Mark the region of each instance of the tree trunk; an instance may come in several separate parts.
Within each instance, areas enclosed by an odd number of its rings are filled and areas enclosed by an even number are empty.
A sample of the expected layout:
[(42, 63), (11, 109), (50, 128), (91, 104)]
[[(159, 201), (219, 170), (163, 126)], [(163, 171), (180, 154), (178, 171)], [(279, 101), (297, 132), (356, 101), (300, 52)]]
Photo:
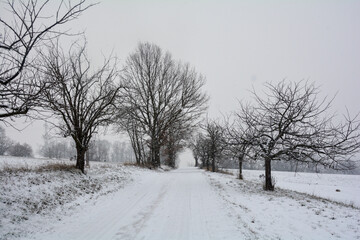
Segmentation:
[(76, 147), (77, 153), (77, 157), (76, 168), (80, 169), (83, 172), (81, 173), (85, 173), (85, 169), (84, 171), (85, 165), (85, 157), (86, 149), (80, 146), (78, 146)]
[(210, 169), (209, 157), (207, 157), (206, 161), (206, 165), (208, 172), (210, 170), (209, 167)]
[(195, 167), (198, 167), (198, 159), (199, 158), (195, 157)]
[(160, 147), (157, 146), (155, 149), (155, 157), (154, 166), (156, 167), (160, 167)]
[(138, 165), (144, 164), (144, 156), (142, 151), (142, 147), (138, 133), (137, 133), (135, 128), (127, 131), (130, 137), (131, 143), (135, 157), (136, 163)]
[(176, 155), (172, 149), (169, 154), (169, 165), (170, 167), (175, 168), (176, 162)]
[(239, 179), (243, 180), (241, 179), (243, 179), (242, 168), (243, 160), (243, 156), (239, 156), (238, 160), (239, 162)]
[(151, 145), (151, 163), (154, 168), (160, 167), (160, 145), (156, 139), (153, 139)]
[(212, 160), (212, 172), (215, 172), (216, 170), (216, 169), (215, 166), (216, 168), (215, 163), (215, 157), (213, 157)]
[(173, 139), (169, 139), (169, 141), (166, 147), (166, 151), (168, 156), (167, 157), (166, 163), (169, 167), (174, 168), (175, 168), (176, 160), (176, 155), (175, 144), (173, 143)]
[(135, 142), (133, 143), (133, 147), (136, 160), (136, 164), (139, 165), (141, 164), (142, 155), (141, 148), (140, 148), (138, 140), (134, 140)]
[(272, 191), (274, 190), (274, 187), (272, 183), (271, 170), (271, 159), (267, 158), (265, 160), (265, 190)]

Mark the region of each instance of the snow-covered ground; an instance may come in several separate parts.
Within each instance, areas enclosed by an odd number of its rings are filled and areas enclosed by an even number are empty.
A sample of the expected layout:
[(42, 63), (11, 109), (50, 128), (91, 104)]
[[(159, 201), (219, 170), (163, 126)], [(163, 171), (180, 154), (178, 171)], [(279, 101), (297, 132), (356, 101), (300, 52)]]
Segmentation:
[[(355, 206), (360, 208), (360, 175), (327, 174), (322, 174), (298, 172), (297, 173), (289, 172), (273, 171), (272, 175), (275, 179), (276, 187), (287, 189), (312, 195)], [(263, 181), (258, 177), (264, 173), (264, 171), (248, 170), (244, 170), (243, 173), (245, 179), (250, 181), (259, 182)], [(237, 169), (232, 173), (237, 174)]]
[(95, 206), (87, 206), (84, 212), (78, 212), (73, 216), (66, 219), (60, 224), (55, 224), (51, 230), (45, 233), (38, 234), (35, 239), (114, 239), (241, 239), (243, 235), (241, 229), (233, 223), (227, 212), (223, 211), (224, 207), (209, 183), (207, 177), (200, 170), (193, 168), (185, 168), (173, 171), (161, 173), (151, 172), (144, 173), (141, 178)]
[[(360, 209), (311, 195), (278, 188), (272, 192), (262, 190), (262, 185), (257, 179), (240, 181), (233, 176), (207, 172), (205, 174), (209, 177), (211, 184), (215, 188), (218, 195), (226, 204), (227, 210), (237, 222), (238, 226), (242, 226), (251, 233), (242, 239), (360, 239)], [(245, 174), (245, 177), (255, 173)]]
[[(39, 160), (26, 160), (27, 164), (23, 169), (9, 171), (14, 166), (25, 164), (22, 159), (16, 159), (6, 164), (0, 157), (1, 182), (0, 221), (0, 239), (157, 239), (360, 239), (360, 208), (354, 207), (315, 196), (319, 191), (311, 190), (307, 192), (307, 186), (311, 189), (312, 184), (302, 178), (290, 173), (276, 174), (278, 188), (273, 192), (264, 192), (259, 177), (260, 171), (245, 171), (245, 181), (239, 181), (236, 176), (207, 172), (194, 168), (186, 167), (171, 171), (153, 171), (107, 163), (93, 163), (85, 176), (72, 169), (57, 170), (46, 168), (53, 161)], [(358, 191), (359, 181), (355, 182), (346, 176), (337, 176), (335, 180), (327, 179), (334, 175), (324, 177), (315, 175), (307, 175), (306, 179), (320, 178), (316, 185), (332, 186), (336, 183), (337, 194), (347, 193), (346, 186), (350, 185), (349, 190)], [(285, 188), (293, 188), (296, 192)], [(336, 201), (343, 202), (340, 197)], [(304, 191), (310, 194), (299, 193)]]
[(132, 176), (138, 172), (138, 169), (116, 164), (92, 163), (87, 175), (81, 174), (77, 169), (73, 168), (74, 162), (44, 159), (19, 158), (15, 157), (6, 157), (2, 156), (0, 159), (0, 239), (11, 239), (21, 237), (27, 238), (27, 235), (38, 231), (48, 225), (49, 222), (57, 222), (67, 215), (71, 215), (75, 209), (87, 202), (92, 202), (116, 191), (132, 180)]

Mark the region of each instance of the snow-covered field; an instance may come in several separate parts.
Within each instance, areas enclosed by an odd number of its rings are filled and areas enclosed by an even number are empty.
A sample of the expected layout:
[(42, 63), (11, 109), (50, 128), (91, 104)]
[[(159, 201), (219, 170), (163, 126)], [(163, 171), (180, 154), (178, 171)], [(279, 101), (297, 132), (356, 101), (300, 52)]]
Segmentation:
[[(238, 220), (237, 224), (249, 230), (249, 232), (245, 239), (360, 239), (360, 209), (340, 203), (307, 194), (279, 188), (272, 192), (262, 191), (262, 185), (257, 172), (245, 171), (245, 178), (249, 179), (254, 178), (250, 180), (238, 181), (235, 176), (227, 175), (221, 175), (214, 173), (206, 173), (210, 180), (212, 186), (214, 186), (221, 199), (227, 203), (226, 206), (232, 217)], [(354, 191), (359, 184), (358, 181), (354, 186)], [(338, 185), (341, 189), (342, 184), (338, 182)], [(302, 188), (296, 190), (305, 190)]]
[[(308, 194), (351, 205), (353, 205), (360, 208), (360, 175), (327, 174), (322, 174), (298, 172), (297, 173), (291, 172), (272, 171), (272, 175), (275, 179), (275, 183), (277, 188), (287, 189)], [(249, 181), (262, 183), (259, 176), (264, 174), (264, 171), (252, 170), (243, 170), (244, 179)], [(234, 175), (238, 174), (238, 170), (230, 170)]]
[[(0, 157), (0, 239), (176, 239), (360, 239), (360, 211), (358, 207), (359, 176), (349, 175), (322, 175), (299, 173), (274, 172), (279, 187), (273, 192), (263, 192), (260, 178), (261, 171), (244, 171), (245, 181), (239, 181), (236, 176), (207, 172), (194, 168), (182, 168), (171, 171), (153, 171), (110, 163), (92, 163), (87, 175), (83, 175), (71, 167), (63, 167), (71, 162), (47, 160), (8, 158)], [(60, 170), (55, 163), (60, 163)]]

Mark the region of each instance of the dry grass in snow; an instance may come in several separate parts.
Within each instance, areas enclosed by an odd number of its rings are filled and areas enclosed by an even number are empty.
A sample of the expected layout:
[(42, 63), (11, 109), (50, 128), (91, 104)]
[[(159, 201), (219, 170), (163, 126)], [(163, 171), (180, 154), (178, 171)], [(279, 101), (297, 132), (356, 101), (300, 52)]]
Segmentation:
[(51, 160), (49, 161), (33, 159), (10, 158), (2, 157), (0, 160), (0, 228), (0, 239), (12, 239), (33, 231), (46, 222), (47, 217), (52, 220), (54, 215), (60, 219), (61, 215), (65, 215), (79, 205), (92, 199), (96, 199), (100, 197), (116, 191), (124, 186), (124, 184), (132, 180), (130, 167), (125, 167), (119, 164), (103, 163), (97, 163), (91, 164), (91, 168), (87, 169), (86, 176), (74, 167), (74, 162), (66, 161), (68, 162)]

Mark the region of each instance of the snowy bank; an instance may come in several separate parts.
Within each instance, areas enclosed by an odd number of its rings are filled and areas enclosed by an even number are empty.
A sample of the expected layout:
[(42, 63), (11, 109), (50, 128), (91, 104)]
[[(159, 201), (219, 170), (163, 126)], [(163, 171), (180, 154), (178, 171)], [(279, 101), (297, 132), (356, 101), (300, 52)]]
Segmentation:
[(133, 167), (125, 167), (119, 164), (103, 163), (91, 163), (91, 168), (87, 169), (86, 176), (74, 168), (74, 162), (67, 161), (31, 159), (8, 157), (1, 157), (0, 160), (0, 229), (0, 239), (10, 239), (24, 236), (26, 234), (36, 231), (41, 226), (47, 223), (47, 219), (52, 221), (55, 219), (60, 220), (63, 215), (70, 214), (73, 209), (82, 204), (90, 200), (94, 200), (108, 194), (116, 191), (121, 188), (128, 182), (132, 180)]

